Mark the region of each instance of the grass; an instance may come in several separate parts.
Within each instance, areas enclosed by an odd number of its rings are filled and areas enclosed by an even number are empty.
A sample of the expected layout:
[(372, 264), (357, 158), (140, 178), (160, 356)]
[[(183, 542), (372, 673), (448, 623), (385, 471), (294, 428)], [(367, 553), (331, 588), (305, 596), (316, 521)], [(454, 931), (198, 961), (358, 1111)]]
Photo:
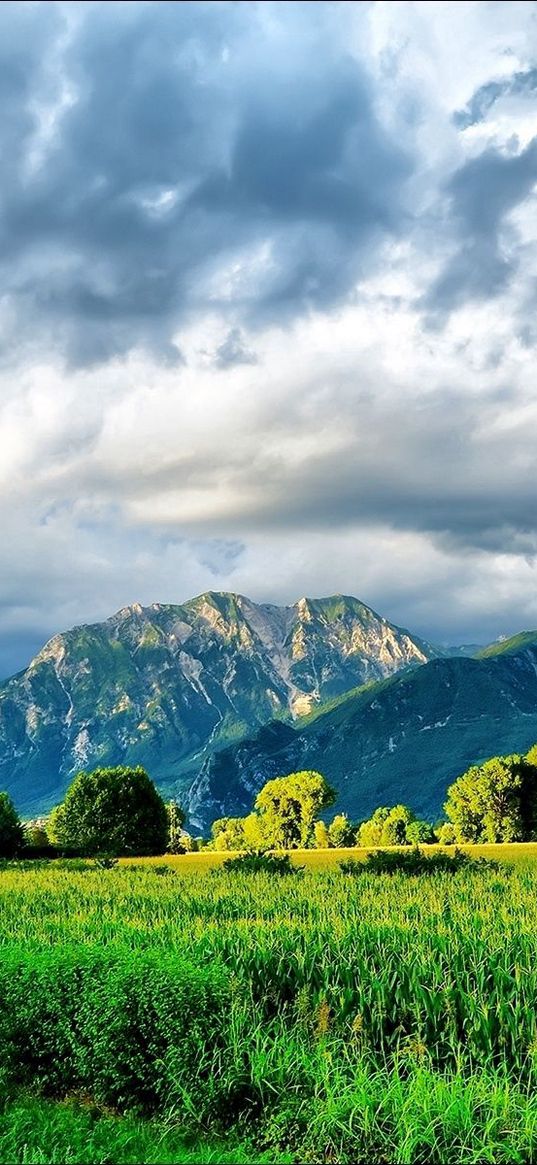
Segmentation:
[[(144, 1121), (103, 1112), (89, 1102), (71, 1098), (61, 1103), (26, 1097), (19, 1097), (8, 1101), (0, 1115), (0, 1161), (14, 1165), (109, 1165), (177, 1165), (245, 1165), (252, 1160), (252, 1145), (236, 1141), (208, 1144), (160, 1121)], [(255, 1159), (259, 1165), (290, 1161), (289, 1155), (255, 1151)]]
[(471, 854), (510, 863), (507, 868), (468, 868), (423, 878), (365, 872), (358, 878), (345, 877), (337, 867), (344, 856), (363, 857), (368, 851), (303, 851), (292, 858), (306, 869), (298, 878), (222, 870), (227, 854), (206, 853), (126, 862), (107, 870), (85, 863), (15, 863), (0, 869), (0, 1084), (7, 1101), (0, 1115), (0, 1160), (46, 1165), (59, 1163), (232, 1161), (347, 1162), (530, 1162), (537, 1151), (537, 845), (465, 847)]

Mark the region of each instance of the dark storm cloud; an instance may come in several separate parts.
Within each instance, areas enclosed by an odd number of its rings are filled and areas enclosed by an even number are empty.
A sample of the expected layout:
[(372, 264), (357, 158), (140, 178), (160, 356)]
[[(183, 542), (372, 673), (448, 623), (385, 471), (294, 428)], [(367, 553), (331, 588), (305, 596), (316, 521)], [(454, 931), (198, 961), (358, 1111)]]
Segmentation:
[(487, 149), (461, 166), (452, 177), (447, 188), (450, 205), (451, 228), (455, 231), (459, 242), (458, 249), (427, 294), (426, 302), (429, 307), (442, 315), (468, 301), (494, 297), (505, 288), (518, 265), (519, 253), (517, 247), (506, 247), (502, 236), (508, 215), (529, 196), (537, 180), (537, 137), (524, 150), (513, 154)]
[[(0, 260), (3, 290), (14, 302), (19, 320), (3, 343), (36, 344), (39, 331), (76, 366), (104, 361), (135, 346), (149, 347), (169, 360), (180, 358), (171, 339), (189, 313), (211, 298), (236, 327), (238, 314), (253, 323), (292, 317), (310, 306), (330, 306), (348, 292), (376, 242), (399, 229), (404, 216), (402, 193), (410, 164), (396, 143), (388, 139), (374, 113), (369, 83), (346, 51), (341, 22), (326, 17), (335, 7), (314, 3), (295, 4), (172, 3), (96, 4), (81, 5), (1, 6), (3, 22), (27, 24), (16, 68), (4, 75), (2, 122), (16, 143), (1, 182)], [(219, 274), (258, 245), (268, 248), (268, 262), (231, 292), (218, 290)], [(40, 107), (48, 105), (56, 120), (47, 140), (39, 146)], [(46, 71), (55, 55), (61, 62), (63, 92)]]
[(490, 111), (501, 98), (512, 96), (533, 97), (537, 89), (537, 68), (516, 72), (510, 77), (497, 81), (491, 81), (479, 87), (474, 93), (464, 108), (455, 112), (453, 116), (454, 124), (461, 129), (466, 129), (484, 121)]

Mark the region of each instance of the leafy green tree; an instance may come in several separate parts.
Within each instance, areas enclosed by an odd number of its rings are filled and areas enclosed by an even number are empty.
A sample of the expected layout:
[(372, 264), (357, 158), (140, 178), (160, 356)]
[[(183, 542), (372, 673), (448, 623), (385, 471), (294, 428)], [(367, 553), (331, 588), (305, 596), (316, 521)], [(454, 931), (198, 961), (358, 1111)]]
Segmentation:
[(183, 828), (186, 816), (179, 804), (176, 800), (171, 800), (166, 805), (168, 831), (167, 852), (174, 854), (185, 852), (185, 845)]
[(86, 855), (105, 853), (116, 856), (161, 854), (165, 852), (168, 832), (168, 816), (165, 804), (143, 767), (131, 768), (121, 766), (79, 773), (74, 779), (61, 806), (54, 813), (52, 823), (53, 833), (59, 845)]
[(380, 838), (380, 846), (399, 846), (408, 844), (407, 837), (407, 828), (415, 819), (413, 812), (409, 807), (402, 804), (398, 804), (391, 809), (383, 825)]
[(244, 819), (228, 817), (216, 820), (212, 826), (212, 831), (213, 837), (212, 848), (218, 851), (235, 851), (244, 850), (246, 846), (244, 831)]
[(321, 819), (320, 819), (314, 823), (314, 839), (315, 847), (321, 849), (329, 848), (331, 843), (330, 842), (329, 831), (325, 822)]
[(23, 846), (24, 840), (23, 827), (9, 795), (5, 792), (0, 792), (0, 858), (13, 858)]
[(380, 840), (384, 824), (390, 813), (389, 807), (379, 807), (373, 812), (372, 817), (361, 824), (358, 831), (358, 846), (367, 848), (380, 846)]
[(263, 852), (270, 848), (269, 842), (263, 820), (259, 814), (253, 812), (243, 819), (243, 824), (244, 848), (250, 852)]
[(321, 774), (315, 771), (307, 770), (294, 773), (267, 782), (256, 797), (255, 807), (262, 819), (267, 844), (272, 848), (291, 849), (307, 846), (313, 838), (314, 824), (319, 813), (334, 802), (336, 793)]
[(437, 829), (438, 842), (442, 845), (454, 845), (457, 841), (457, 833), (455, 827), (452, 822), (443, 822)]
[(436, 842), (437, 838), (434, 830), (430, 823), (420, 819), (409, 822), (406, 828), (406, 842), (411, 845), (432, 844)]
[(336, 814), (328, 827), (329, 844), (335, 848), (349, 847), (354, 844), (355, 836), (355, 832), (346, 814)]
[(446, 814), (455, 828), (457, 841), (476, 842), (509, 842), (529, 840), (535, 837), (537, 830), (537, 768), (526, 757), (517, 754), (509, 756), (492, 758), (481, 765), (472, 766), (450, 786), (445, 807)]
[(25, 845), (34, 848), (44, 848), (50, 845), (49, 836), (44, 826), (33, 823), (29, 823), (23, 827), (24, 829), (24, 837)]

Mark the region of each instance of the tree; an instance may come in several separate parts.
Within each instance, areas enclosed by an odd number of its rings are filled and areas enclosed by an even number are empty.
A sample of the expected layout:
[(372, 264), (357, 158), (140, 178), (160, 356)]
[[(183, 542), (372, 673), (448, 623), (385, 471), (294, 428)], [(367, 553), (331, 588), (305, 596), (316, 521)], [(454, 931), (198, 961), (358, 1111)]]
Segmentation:
[(379, 807), (374, 812), (371, 818), (360, 825), (358, 832), (358, 845), (361, 847), (375, 847), (380, 845), (380, 840), (382, 831), (384, 824), (390, 813), (389, 807)]
[(19, 817), (9, 796), (6, 792), (0, 792), (0, 858), (13, 858), (23, 846), (24, 840), (23, 829)]
[(176, 800), (173, 799), (166, 804), (168, 835), (166, 851), (172, 854), (185, 853), (185, 847), (183, 826), (186, 818), (186, 815)]
[(409, 807), (402, 804), (398, 804), (391, 809), (383, 824), (380, 839), (380, 846), (400, 846), (408, 844), (407, 837), (407, 828), (415, 819), (413, 812)]
[(321, 818), (315, 822), (314, 829), (314, 837), (315, 847), (322, 849), (330, 847), (330, 840), (328, 828), (325, 822)]
[(320, 773), (309, 770), (293, 773), (267, 782), (256, 797), (255, 806), (262, 820), (267, 844), (274, 848), (289, 849), (307, 846), (312, 839), (315, 820), (319, 813), (334, 802), (336, 794)]
[(68, 790), (63, 803), (52, 815), (52, 830), (59, 846), (87, 855), (103, 853), (117, 856), (161, 854), (165, 852), (168, 832), (168, 816), (165, 804), (153, 783), (143, 768), (116, 767), (78, 773)]
[(411, 845), (428, 844), (433, 844), (437, 840), (435, 832), (429, 822), (422, 820), (414, 820), (409, 822), (406, 828), (406, 842)]
[(50, 842), (48, 834), (44, 826), (33, 822), (24, 825), (24, 840), (26, 845), (32, 848), (43, 849), (49, 846)]
[(329, 844), (335, 848), (339, 848), (353, 846), (355, 839), (355, 832), (346, 814), (336, 814), (328, 827)]
[(438, 842), (442, 845), (452, 845), (456, 843), (457, 837), (455, 826), (450, 822), (443, 822), (437, 829)]
[(483, 842), (509, 842), (531, 840), (537, 834), (537, 767), (525, 757), (517, 754), (509, 756), (492, 758), (481, 765), (472, 766), (450, 786), (445, 807), (446, 813), (455, 830), (457, 841), (478, 843)]

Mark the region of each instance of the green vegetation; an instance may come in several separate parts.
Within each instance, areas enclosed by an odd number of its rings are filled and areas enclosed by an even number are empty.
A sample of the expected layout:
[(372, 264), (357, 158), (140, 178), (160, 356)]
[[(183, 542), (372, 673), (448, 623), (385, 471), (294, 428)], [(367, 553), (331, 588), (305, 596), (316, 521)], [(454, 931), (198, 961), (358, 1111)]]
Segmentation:
[[(336, 794), (320, 773), (308, 769), (268, 781), (256, 796), (254, 812), (244, 818), (223, 818), (216, 821), (212, 828), (214, 848), (220, 850), (257, 850), (303, 848), (314, 843), (316, 820), (320, 812), (334, 802)], [(333, 836), (348, 834), (348, 823), (344, 815), (339, 815), (331, 825)]]
[[(217, 1140), (209, 1145), (197, 1136), (185, 1135), (172, 1119), (165, 1123), (118, 1116), (101, 1109), (87, 1098), (81, 1102), (72, 1097), (62, 1103), (18, 1097), (8, 1100), (0, 1114), (0, 1160), (11, 1165), (88, 1165), (174, 1165), (247, 1165), (253, 1161), (252, 1145), (227, 1139), (221, 1143)], [(256, 1165), (271, 1165), (292, 1160), (288, 1154), (275, 1155), (255, 1151)]]
[(360, 826), (357, 836), (357, 844), (363, 847), (395, 846), (432, 843), (437, 840), (436, 836), (430, 824), (424, 821), (417, 820), (413, 812), (408, 806), (400, 804), (391, 808), (383, 807), (376, 809), (371, 818)]
[[(366, 864), (359, 878), (305, 870), (300, 877), (278, 878), (264, 872), (180, 873), (194, 868), (189, 855), (170, 859), (171, 866), (120, 864), (105, 870), (89, 862), (15, 863), (0, 871), (0, 1028), (2, 1091), (9, 1101), (0, 1117), (0, 1158), (28, 1165), (67, 1162), (231, 1160), (315, 1162), (528, 1162), (537, 1153), (537, 867), (490, 868), (467, 863), (455, 872), (428, 866), (429, 878), (373, 872)], [(31, 1094), (73, 1102), (67, 1107), (26, 1099)], [(76, 1152), (87, 1133), (93, 1154)]]
[(251, 873), (256, 874), (261, 873), (280, 876), (300, 874), (302, 868), (291, 862), (289, 854), (253, 853), (243, 853), (234, 858), (227, 859), (223, 864), (222, 869), (232, 873)]
[(153, 783), (143, 768), (117, 767), (78, 773), (70, 786), (63, 802), (51, 815), (49, 831), (52, 839), (60, 848), (87, 855), (106, 853), (113, 855), (146, 855), (164, 853), (167, 843), (169, 822), (165, 804)]
[(0, 858), (12, 858), (22, 849), (24, 842), (24, 835), (22, 826), (14, 806), (8, 794), (0, 791)]
[[(340, 869), (345, 874), (360, 875), (372, 873), (379, 874), (392, 874), (401, 873), (411, 875), (431, 875), (439, 873), (456, 874), (462, 869), (466, 869), (476, 861), (455, 847), (454, 853), (438, 852), (426, 854), (417, 846), (410, 850), (378, 850), (368, 854), (364, 861), (348, 860), (340, 863)], [(498, 863), (488, 861), (488, 867), (498, 869)], [(478, 859), (482, 864), (484, 859)]]
[(478, 843), (515, 842), (532, 840), (537, 834), (537, 745), (524, 757), (518, 754), (504, 757), (494, 757), (482, 764), (473, 766), (450, 786), (445, 807), (447, 815), (454, 828), (456, 840)]
[(529, 631), (521, 632), (509, 638), (493, 643), (480, 651), (476, 652), (476, 658), (481, 659), (488, 659), (503, 655), (515, 654), (526, 647), (537, 644), (537, 630), (531, 630)]

